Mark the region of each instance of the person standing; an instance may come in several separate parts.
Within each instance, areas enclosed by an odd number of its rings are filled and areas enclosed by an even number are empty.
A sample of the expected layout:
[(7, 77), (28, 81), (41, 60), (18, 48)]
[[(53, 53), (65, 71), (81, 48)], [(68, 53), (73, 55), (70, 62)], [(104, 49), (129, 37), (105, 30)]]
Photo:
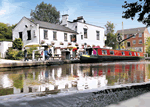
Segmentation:
[(27, 54), (27, 50), (24, 48), (24, 59), (25, 57), (24, 61), (26, 61), (27, 60), (28, 62)]
[(46, 49), (44, 50), (45, 60), (47, 60), (49, 59), (48, 51)]

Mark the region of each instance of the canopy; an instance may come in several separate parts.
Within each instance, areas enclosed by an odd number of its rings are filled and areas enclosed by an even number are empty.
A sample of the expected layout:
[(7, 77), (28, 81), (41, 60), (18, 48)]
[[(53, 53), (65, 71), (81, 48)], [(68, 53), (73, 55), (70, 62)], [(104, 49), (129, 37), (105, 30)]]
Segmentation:
[(26, 45), (24, 46), (26, 47), (41, 47), (41, 45), (37, 43), (30, 43)]
[(73, 49), (73, 46), (69, 46), (66, 48), (70, 49)]

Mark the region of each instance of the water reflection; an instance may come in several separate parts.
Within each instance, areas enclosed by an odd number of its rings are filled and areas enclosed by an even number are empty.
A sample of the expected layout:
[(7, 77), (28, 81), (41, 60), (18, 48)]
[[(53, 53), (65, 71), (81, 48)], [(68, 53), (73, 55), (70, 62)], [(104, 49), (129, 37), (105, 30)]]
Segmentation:
[(37, 92), (44, 91), (48, 92), (53, 91), (51, 93), (74, 91), (81, 90), (99, 88), (107, 86), (120, 84), (135, 83), (144, 82), (149, 81), (150, 77), (150, 72), (149, 74), (150, 66), (150, 65), (142, 64), (138, 64), (122, 65), (118, 64), (114, 65), (104, 65), (106, 66), (98, 65), (91, 65), (81, 64), (83, 65), (77, 64), (65, 64), (67, 65), (58, 66), (44, 67), (36, 69), (25, 69), (12, 72), (13, 71), (7, 72), (0, 72), (0, 95), (14, 94), (18, 93), (22, 93)]

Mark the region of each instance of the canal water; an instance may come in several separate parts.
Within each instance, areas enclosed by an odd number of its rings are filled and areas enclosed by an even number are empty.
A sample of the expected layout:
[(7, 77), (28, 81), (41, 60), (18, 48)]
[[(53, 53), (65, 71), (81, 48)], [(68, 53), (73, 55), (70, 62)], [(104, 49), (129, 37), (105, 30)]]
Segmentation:
[(0, 72), (0, 96), (2, 96), (12, 94), (17, 94), (41, 92), (45, 92), (45, 94), (40, 94), (38, 95), (52, 94), (72, 92), (87, 90), (92, 89), (103, 88), (109, 86), (113, 86), (121, 84), (136, 83), (140, 83), (149, 81), (150, 77), (150, 64), (148, 64), (141, 62), (134, 62), (130, 63), (126, 62), (125, 63), (121, 62), (122, 63), (100, 63), (92, 64), (94, 63), (82, 64), (69, 64), (53, 66), (30, 68), (16, 69), (9, 71)]

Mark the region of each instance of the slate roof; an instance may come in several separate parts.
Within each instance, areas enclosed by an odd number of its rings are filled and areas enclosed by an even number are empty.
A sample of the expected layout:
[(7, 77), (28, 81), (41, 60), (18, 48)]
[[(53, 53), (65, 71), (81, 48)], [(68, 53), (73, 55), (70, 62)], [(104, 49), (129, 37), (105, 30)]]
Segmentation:
[[(124, 34), (131, 34), (140, 33), (145, 32), (143, 31), (147, 28), (145, 27), (140, 27), (138, 28), (134, 28), (128, 29), (124, 29)], [(118, 33), (122, 34), (122, 30), (118, 30), (117, 33), (118, 35)]]
[[(37, 20), (33, 19), (35, 20), (31, 22), (34, 22), (32, 23), (39, 24), (39, 27), (42, 28), (47, 28), (48, 29), (62, 31), (72, 33), (76, 33), (77, 35), (77, 32), (73, 30), (70, 29), (70, 28), (57, 24), (55, 24), (47, 22)], [(30, 21), (32, 20), (28, 18)]]

